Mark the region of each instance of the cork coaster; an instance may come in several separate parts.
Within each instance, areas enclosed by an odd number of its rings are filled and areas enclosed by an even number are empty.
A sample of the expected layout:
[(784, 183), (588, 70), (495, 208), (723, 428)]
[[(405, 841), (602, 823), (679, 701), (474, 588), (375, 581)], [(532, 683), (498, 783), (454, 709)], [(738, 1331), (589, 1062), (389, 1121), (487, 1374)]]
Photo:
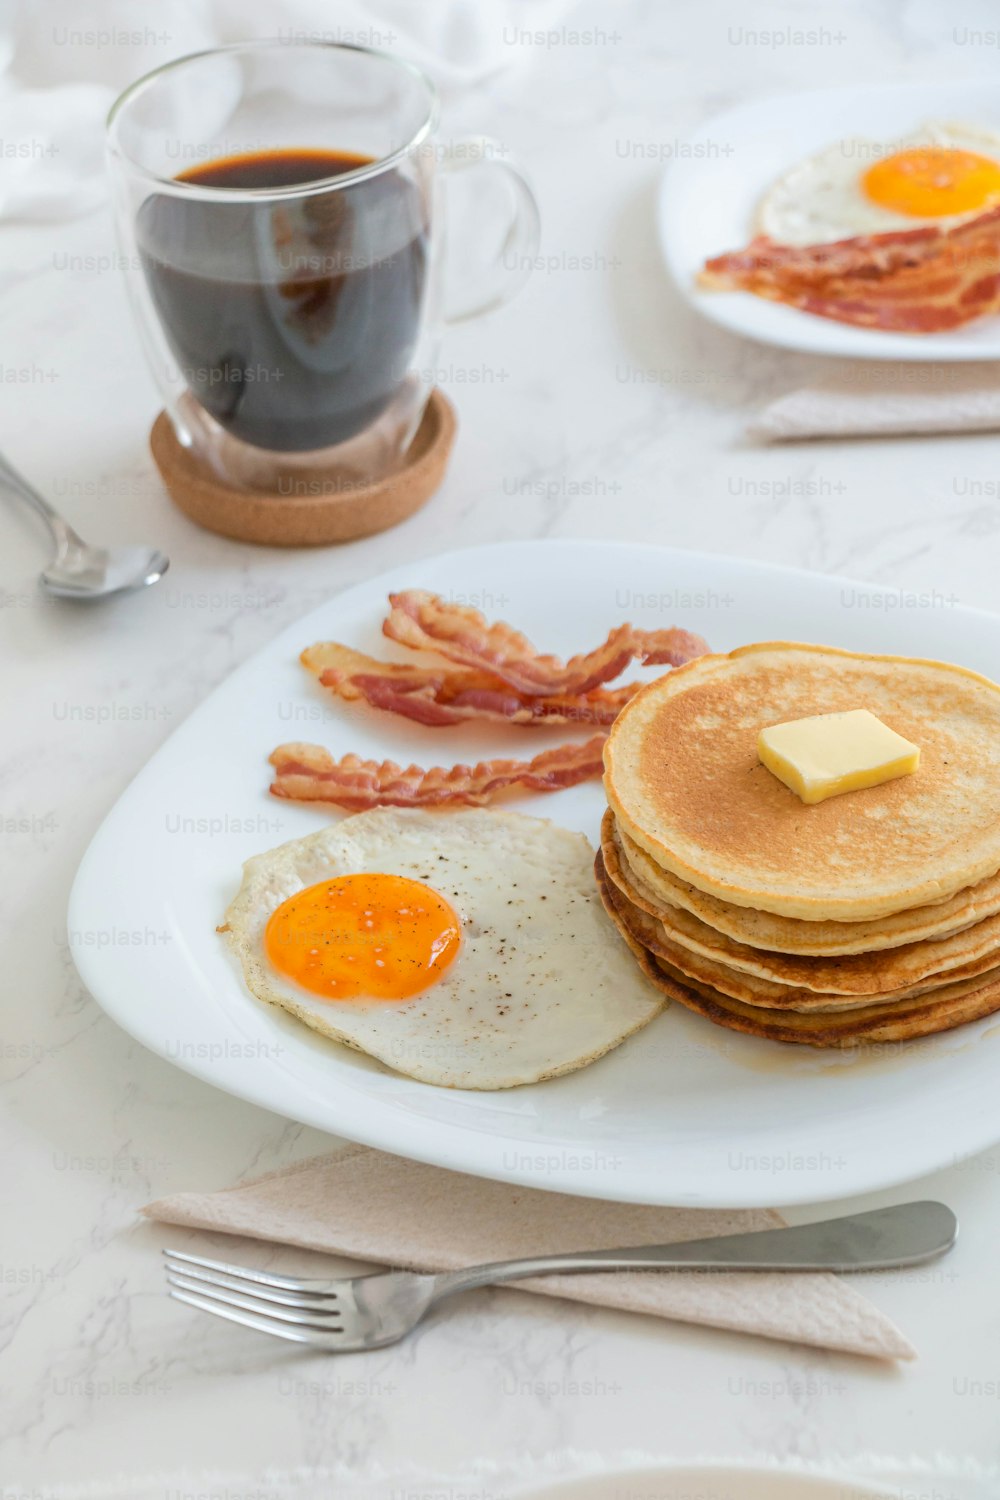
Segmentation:
[(360, 538), (392, 527), (416, 512), (436, 492), (442, 481), (455, 436), (456, 418), (453, 406), (439, 389), (432, 391), (419, 428), (401, 468), (383, 480), (332, 494), (284, 495), (232, 489), (207, 470), (179, 442), (167, 414), (161, 411), (150, 432), (151, 453), (172, 500), (188, 517), (206, 529), (231, 538), (263, 545), (294, 547), (325, 545)]

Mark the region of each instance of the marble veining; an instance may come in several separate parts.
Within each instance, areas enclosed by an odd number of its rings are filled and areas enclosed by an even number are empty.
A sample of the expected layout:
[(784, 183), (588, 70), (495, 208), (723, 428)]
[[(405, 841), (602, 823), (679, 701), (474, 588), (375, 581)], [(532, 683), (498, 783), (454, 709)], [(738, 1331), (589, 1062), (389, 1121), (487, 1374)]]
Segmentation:
[[(620, 538), (714, 550), (830, 571), (995, 609), (1000, 453), (995, 435), (757, 448), (743, 434), (754, 406), (819, 374), (819, 361), (742, 342), (696, 318), (664, 280), (654, 240), (653, 203), (660, 164), (628, 143), (670, 143), (713, 111), (771, 90), (910, 77), (984, 77), (997, 54), (956, 43), (957, 27), (988, 24), (981, 5), (760, 3), (752, 14), (757, 29), (820, 28), (843, 39), (783, 48), (735, 41), (751, 23), (735, 0), (679, 7), (637, 0), (602, 7), (588, 0), (574, 19), (621, 35), (603, 48), (547, 48), (449, 106), (448, 129), (495, 134), (529, 165), (543, 209), (545, 262), (514, 306), (449, 334), (442, 381), (459, 408), (460, 437), (446, 486), (435, 502), (399, 531), (317, 554), (260, 551), (197, 532), (165, 499), (144, 444), (158, 402), (139, 352), (118, 273), (100, 266), (112, 243), (106, 212), (61, 225), (1, 227), (5, 450), (91, 537), (156, 541), (174, 560), (167, 580), (150, 594), (87, 610), (41, 599), (34, 585), (44, 543), (32, 516), (5, 503), (0, 588), (5, 727), (0, 743), (4, 1213), (0, 1239), (3, 1480), (11, 1496), (122, 1473), (232, 1471), (301, 1464), (462, 1471), (463, 1464), (562, 1449), (841, 1459), (863, 1452), (930, 1459), (941, 1449), (1000, 1464), (1000, 1304), (994, 1275), (1000, 1220), (997, 1155), (988, 1154), (918, 1186), (954, 1205), (967, 1230), (946, 1271), (872, 1280), (868, 1291), (920, 1347), (919, 1363), (903, 1369), (493, 1290), (448, 1306), (404, 1346), (334, 1363), (194, 1314), (164, 1297), (158, 1247), (196, 1238), (136, 1221), (137, 1206), (172, 1189), (217, 1187), (323, 1150), (327, 1138), (218, 1093), (142, 1050), (102, 1015), (77, 982), (63, 923), (73, 870), (102, 816), (156, 747), (230, 670), (310, 607), (388, 566), (454, 546), (533, 536)], [(310, 1265), (308, 1253), (224, 1244), (287, 1268)]]

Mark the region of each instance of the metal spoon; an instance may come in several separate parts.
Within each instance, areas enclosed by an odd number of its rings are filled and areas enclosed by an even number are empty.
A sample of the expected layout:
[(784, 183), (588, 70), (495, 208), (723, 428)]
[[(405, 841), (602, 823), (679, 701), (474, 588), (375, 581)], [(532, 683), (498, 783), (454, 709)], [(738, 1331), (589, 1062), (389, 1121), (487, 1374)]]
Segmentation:
[(96, 599), (153, 584), (167, 571), (169, 560), (161, 551), (141, 546), (128, 546), (105, 549), (91, 546), (83, 541), (64, 519), (0, 453), (0, 485), (17, 494), (34, 508), (46, 520), (56, 548), (53, 560), (41, 575), (41, 582), (48, 592), (61, 598)]

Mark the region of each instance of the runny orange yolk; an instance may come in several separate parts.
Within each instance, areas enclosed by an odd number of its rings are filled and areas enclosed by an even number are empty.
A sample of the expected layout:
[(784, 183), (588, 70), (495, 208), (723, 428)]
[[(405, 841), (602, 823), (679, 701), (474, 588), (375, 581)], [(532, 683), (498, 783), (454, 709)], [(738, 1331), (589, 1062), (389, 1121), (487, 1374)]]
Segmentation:
[(947, 147), (927, 146), (900, 151), (878, 162), (865, 173), (861, 183), (867, 198), (887, 209), (908, 216), (930, 218), (958, 215), (986, 209), (1000, 201), (1000, 162), (978, 153)]
[(460, 922), (453, 908), (442, 896), (422, 882), (397, 875), (362, 872), (311, 885), (284, 901), (269, 918), (264, 937), (265, 954), (275, 969), (311, 993), (331, 1001), (360, 997), (387, 1001), (402, 1001), (420, 992), (439, 979), (456, 957), (460, 939)]

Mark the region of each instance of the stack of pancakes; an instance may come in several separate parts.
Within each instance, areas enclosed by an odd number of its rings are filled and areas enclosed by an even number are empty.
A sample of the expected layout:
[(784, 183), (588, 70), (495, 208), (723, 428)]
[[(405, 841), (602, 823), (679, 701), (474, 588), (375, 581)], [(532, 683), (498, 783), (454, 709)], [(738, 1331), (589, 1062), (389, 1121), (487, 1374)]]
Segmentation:
[[(770, 643), (703, 657), (649, 685), (628, 704), (613, 726), (604, 757), (607, 804), (595, 870), (606, 909), (649, 978), (669, 996), (720, 1025), (757, 1036), (827, 1048), (900, 1041), (954, 1028), (1000, 1009), (1000, 687), (977, 674), (944, 663), (865, 655), (790, 643)], [(759, 729), (796, 718), (866, 707), (922, 751), (917, 773), (808, 806), (758, 761)]]

